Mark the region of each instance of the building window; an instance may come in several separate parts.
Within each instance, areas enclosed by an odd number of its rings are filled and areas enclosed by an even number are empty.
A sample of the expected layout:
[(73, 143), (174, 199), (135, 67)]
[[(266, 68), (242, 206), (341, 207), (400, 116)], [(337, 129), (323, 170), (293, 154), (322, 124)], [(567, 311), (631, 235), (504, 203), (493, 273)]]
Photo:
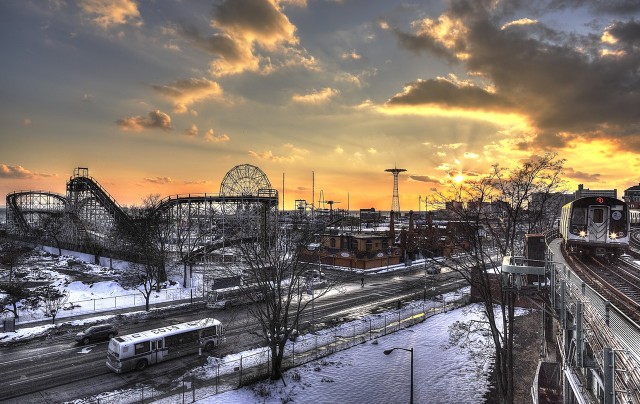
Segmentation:
[(371, 251), (373, 247), (373, 242), (371, 240), (367, 240), (366, 243), (366, 251)]
[(330, 246), (331, 248), (335, 248), (336, 244), (336, 242), (335, 238), (331, 238), (330, 241)]

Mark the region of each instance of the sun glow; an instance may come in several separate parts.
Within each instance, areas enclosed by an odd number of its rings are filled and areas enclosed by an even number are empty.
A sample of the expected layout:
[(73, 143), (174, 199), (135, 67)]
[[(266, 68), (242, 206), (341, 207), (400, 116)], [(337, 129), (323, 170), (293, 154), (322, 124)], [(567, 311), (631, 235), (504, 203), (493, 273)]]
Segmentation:
[(464, 180), (464, 176), (461, 174), (459, 174), (453, 178), (453, 181), (457, 183), (462, 183)]

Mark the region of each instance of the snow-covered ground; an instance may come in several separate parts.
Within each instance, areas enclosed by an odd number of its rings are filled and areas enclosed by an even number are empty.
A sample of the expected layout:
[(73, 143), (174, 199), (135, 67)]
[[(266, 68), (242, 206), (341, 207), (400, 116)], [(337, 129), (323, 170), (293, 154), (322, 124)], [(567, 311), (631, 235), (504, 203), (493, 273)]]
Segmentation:
[(287, 371), (284, 375), (285, 386), (282, 381), (273, 382), (267, 381), (200, 400), (201, 403), (273, 403), (298, 402), (325, 403), (395, 403), (408, 402), (410, 393), (410, 352), (396, 350), (385, 356), (382, 351), (396, 347), (414, 350), (414, 403), (483, 403), (485, 394), (489, 388), (486, 366), (474, 363), (469, 354), (464, 350), (448, 346), (449, 328), (454, 322), (481, 318), (478, 306), (470, 306), (435, 316), (422, 323), (396, 333), (367, 342)]
[[(409, 400), (410, 352), (397, 350), (388, 355), (382, 354), (385, 349), (396, 347), (414, 350), (414, 396), (416, 403), (481, 403), (488, 388), (487, 365), (474, 363), (470, 354), (465, 350), (447, 347), (449, 339), (449, 327), (457, 321), (467, 321), (481, 316), (477, 305), (433, 316), (424, 322), (392, 334), (371, 340), (367, 339), (361, 344), (300, 366), (285, 372), (284, 381), (272, 382), (266, 381), (247, 387), (215, 395), (215, 388), (205, 387), (196, 391), (199, 402), (250, 403), (277, 403), (309, 401), (319, 403), (349, 402), (376, 403), (405, 402)], [(40, 266), (37, 277), (46, 279), (70, 292), (70, 301), (87, 300), (98, 300), (125, 293), (117, 282), (107, 281), (88, 283), (67, 280), (68, 275), (56, 271), (56, 267), (70, 268), (64, 257), (45, 259), (49, 265)], [(99, 314), (83, 320), (64, 320), (64, 316), (54, 325), (27, 327), (26, 323), (15, 333), (0, 333), (0, 342), (23, 340), (48, 333), (50, 328), (64, 324), (80, 325), (108, 321), (112, 316)], [(236, 363), (243, 356), (247, 367), (253, 364), (246, 359), (265, 357), (254, 350), (237, 353), (214, 361), (189, 373), (200, 378), (212, 378), (226, 365)], [(101, 402), (121, 402), (128, 392), (107, 392), (87, 400), (99, 398)], [(132, 306), (133, 302), (118, 299), (118, 307)], [(323, 330), (319, 335), (336, 335), (336, 330)], [(106, 268), (96, 266), (90, 270), (105, 274)], [(459, 292), (443, 298), (448, 301), (460, 296)], [(159, 402), (172, 403), (179, 399), (175, 396)], [(305, 345), (298, 340), (296, 352)], [(442, 306), (442, 302), (431, 302), (435, 306)], [(306, 335), (303, 340), (318, 337)], [(196, 279), (196, 286), (202, 280)], [(491, 356), (484, 355), (485, 361)], [(186, 401), (193, 399), (190, 394)], [(135, 312), (127, 315), (139, 315)]]

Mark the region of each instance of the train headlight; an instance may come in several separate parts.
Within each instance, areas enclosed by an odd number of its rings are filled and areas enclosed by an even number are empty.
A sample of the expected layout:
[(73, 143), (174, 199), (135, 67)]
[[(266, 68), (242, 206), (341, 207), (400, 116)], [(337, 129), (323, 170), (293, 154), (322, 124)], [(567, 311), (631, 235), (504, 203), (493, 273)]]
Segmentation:
[(613, 231), (610, 235), (610, 239), (614, 240), (617, 239), (618, 235), (614, 232)]
[(583, 238), (587, 236), (587, 235), (586, 231), (583, 230), (579, 232), (579, 236)]

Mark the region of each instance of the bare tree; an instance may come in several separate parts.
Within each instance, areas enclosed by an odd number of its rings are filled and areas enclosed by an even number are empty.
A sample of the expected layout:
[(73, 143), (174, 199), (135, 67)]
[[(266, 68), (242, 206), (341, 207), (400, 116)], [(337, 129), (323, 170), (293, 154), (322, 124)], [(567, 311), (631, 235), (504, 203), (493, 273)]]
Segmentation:
[(239, 286), (246, 300), (251, 303), (248, 307), (249, 315), (260, 325), (262, 337), (271, 351), (272, 362), (271, 380), (279, 380), (282, 375), (282, 362), (286, 340), (295, 338), (301, 325), (302, 315), (310, 308), (313, 301), (326, 293), (335, 285), (330, 282), (324, 282), (318, 285), (311, 295), (307, 293), (309, 285), (308, 279), (311, 275), (311, 265), (298, 260), (302, 250), (311, 244), (312, 239), (309, 227), (303, 226), (285, 231), (274, 224), (270, 230), (262, 232), (263, 237), (255, 238), (243, 238), (238, 247), (242, 261), (246, 269), (243, 285)]
[(19, 242), (11, 240), (4, 240), (0, 245), (0, 269), (4, 273), (3, 277), (7, 278), (8, 282), (12, 282), (14, 280), (15, 270), (16, 266), (20, 264), (34, 250), (31, 248), (26, 246)]
[[(525, 233), (533, 230), (542, 231), (541, 225), (547, 212), (544, 208), (534, 212), (528, 211), (534, 194), (542, 207), (546, 205), (553, 194), (561, 185), (560, 177), (564, 161), (556, 159), (556, 155), (550, 154), (525, 162), (519, 167), (507, 170), (495, 165), (489, 175), (472, 182), (451, 185), (450, 193), (438, 195), (440, 202), (446, 205), (451, 221), (457, 224), (446, 238), (457, 254), (451, 256), (452, 266), (471, 286), (480, 298), (486, 320), (483, 327), (478, 327), (478, 323), (459, 325), (453, 339), (459, 339), (466, 334), (460, 331), (461, 326), (467, 333), (482, 332), (491, 336), (494, 347), (494, 374), (498, 396), (501, 403), (513, 403), (514, 387), (513, 361), (515, 292), (504, 288), (498, 278), (492, 276), (493, 269), (499, 265), (499, 256), (522, 254)], [(494, 304), (499, 305), (499, 310), (494, 311)]]
[(158, 266), (150, 262), (146, 263), (132, 263), (122, 276), (120, 282), (123, 287), (128, 288), (135, 288), (142, 294), (145, 300), (145, 310), (150, 311), (150, 299), (151, 295), (157, 288), (158, 280), (160, 276), (160, 271)]
[(0, 298), (0, 304), (1, 312), (11, 312), (17, 320), (19, 317), (19, 305), (31, 307), (32, 298), (33, 294), (27, 286), (27, 281), (14, 280), (13, 282), (5, 283), (0, 283), (0, 293), (4, 294), (4, 296)]
[(139, 290), (145, 298), (145, 306), (147, 311), (149, 310), (150, 296), (154, 289), (158, 291), (162, 282), (166, 281), (166, 273), (168, 225), (166, 218), (157, 210), (160, 200), (159, 193), (144, 198), (142, 206), (132, 208), (133, 225), (119, 226), (114, 230), (121, 232), (122, 236), (121, 244), (127, 246), (131, 252), (132, 258), (136, 262), (131, 264), (122, 277), (121, 284), (126, 287), (133, 287)]
[(60, 310), (62, 309), (64, 304), (68, 301), (69, 296), (67, 292), (58, 290), (55, 286), (44, 286), (34, 289), (33, 296), (32, 305), (42, 304), (40, 306), (45, 316), (52, 318), (52, 323), (55, 324), (55, 319)]

